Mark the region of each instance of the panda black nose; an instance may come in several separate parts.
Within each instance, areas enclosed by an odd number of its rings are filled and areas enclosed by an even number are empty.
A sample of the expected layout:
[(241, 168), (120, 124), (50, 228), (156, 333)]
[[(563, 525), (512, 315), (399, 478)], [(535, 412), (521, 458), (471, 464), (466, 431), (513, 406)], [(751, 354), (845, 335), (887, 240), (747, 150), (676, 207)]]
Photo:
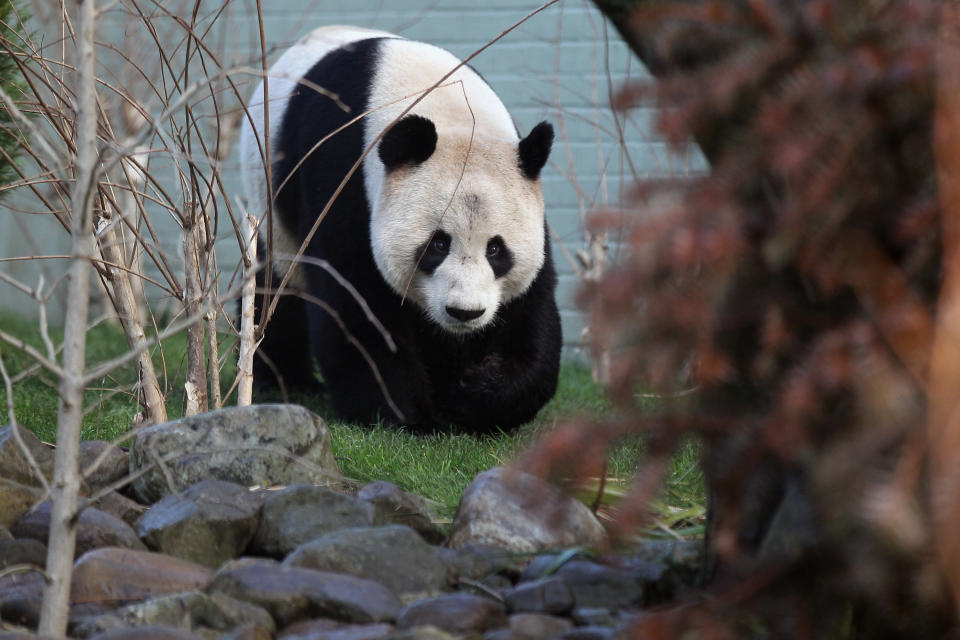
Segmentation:
[(466, 322), (478, 318), (483, 315), (486, 309), (476, 309), (472, 310), (462, 309), (450, 306), (446, 306), (446, 312), (451, 316), (459, 321)]

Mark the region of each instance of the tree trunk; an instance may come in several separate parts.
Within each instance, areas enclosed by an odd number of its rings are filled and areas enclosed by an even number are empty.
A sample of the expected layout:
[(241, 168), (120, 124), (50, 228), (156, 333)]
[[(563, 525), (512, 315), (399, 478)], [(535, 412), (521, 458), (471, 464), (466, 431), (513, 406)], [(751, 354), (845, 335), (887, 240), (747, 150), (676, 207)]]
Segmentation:
[(79, 85), (76, 92), (77, 113), (74, 125), (77, 144), (75, 179), (71, 195), (72, 221), (71, 229), (72, 257), (69, 275), (68, 302), (65, 326), (63, 372), (59, 390), (60, 395), (51, 518), (46, 567), (49, 580), (45, 587), (39, 627), (40, 636), (61, 637), (66, 635), (77, 520), (77, 498), (80, 482), (78, 463), (79, 444), (83, 413), (83, 383), (85, 360), (85, 343), (89, 305), (91, 261), (94, 253), (94, 239), (92, 227), (92, 210), (97, 159), (97, 125), (94, 35), (95, 11), (94, 0), (76, 0), (79, 11), (77, 22), (78, 59), (77, 66)]

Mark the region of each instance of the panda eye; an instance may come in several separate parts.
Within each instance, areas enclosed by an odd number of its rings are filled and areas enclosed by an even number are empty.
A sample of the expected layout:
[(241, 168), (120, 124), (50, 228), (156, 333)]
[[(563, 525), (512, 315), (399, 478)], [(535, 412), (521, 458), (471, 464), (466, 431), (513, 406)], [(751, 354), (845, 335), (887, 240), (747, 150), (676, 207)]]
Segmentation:
[(492, 239), (488, 242), (486, 250), (486, 256), (489, 258), (497, 257), (501, 252), (503, 248), (501, 239), (497, 238)]
[(439, 253), (447, 253), (449, 246), (449, 240), (445, 237), (441, 235), (437, 234), (433, 238), (430, 245), (430, 249), (434, 252)]

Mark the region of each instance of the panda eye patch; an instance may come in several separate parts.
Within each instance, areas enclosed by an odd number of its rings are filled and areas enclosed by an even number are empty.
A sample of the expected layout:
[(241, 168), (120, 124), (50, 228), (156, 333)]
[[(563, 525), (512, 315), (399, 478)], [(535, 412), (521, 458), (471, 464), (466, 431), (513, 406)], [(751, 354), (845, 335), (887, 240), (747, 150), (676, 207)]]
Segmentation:
[(438, 228), (427, 242), (419, 246), (416, 250), (415, 260), (418, 270), (428, 275), (432, 274), (436, 269), (445, 259), (449, 252), (451, 240), (451, 235)]
[(490, 239), (487, 244), (486, 251), (486, 258), (492, 269), (496, 278), (499, 278), (505, 275), (512, 269), (514, 262), (512, 254), (507, 247), (502, 237), (498, 235)]

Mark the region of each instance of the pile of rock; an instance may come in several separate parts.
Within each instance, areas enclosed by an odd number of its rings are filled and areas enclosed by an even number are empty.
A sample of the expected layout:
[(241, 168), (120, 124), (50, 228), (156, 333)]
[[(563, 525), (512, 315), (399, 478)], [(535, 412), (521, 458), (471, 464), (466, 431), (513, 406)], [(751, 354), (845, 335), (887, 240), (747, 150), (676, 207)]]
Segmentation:
[[(87, 475), (87, 495), (104, 494), (81, 513), (70, 612), (70, 636), (89, 638), (252, 638), (368, 640), (380, 638), (611, 638), (623, 633), (653, 595), (668, 596), (695, 576), (700, 555), (696, 547), (680, 541), (655, 543), (605, 562), (576, 553), (551, 554), (549, 550), (603, 547), (605, 531), (586, 507), (530, 475), (498, 468), (480, 474), (463, 496), (449, 536), (435, 526), (425, 500), (384, 481), (353, 489), (343, 480), (330, 450), (329, 433), (320, 419), (299, 407), (275, 405), (226, 410), (151, 427), (137, 435), (129, 454), (104, 443), (85, 443), (83, 467), (96, 460), (98, 473)], [(28, 637), (38, 623), (50, 511), (33, 468), (49, 475), (50, 451), (27, 431), (19, 431), (37, 465), (29, 464), (7, 426), (0, 436), (0, 637)], [(130, 472), (135, 477), (129, 497), (107, 489)], [(280, 484), (288, 485), (277, 490), (254, 488)]]

